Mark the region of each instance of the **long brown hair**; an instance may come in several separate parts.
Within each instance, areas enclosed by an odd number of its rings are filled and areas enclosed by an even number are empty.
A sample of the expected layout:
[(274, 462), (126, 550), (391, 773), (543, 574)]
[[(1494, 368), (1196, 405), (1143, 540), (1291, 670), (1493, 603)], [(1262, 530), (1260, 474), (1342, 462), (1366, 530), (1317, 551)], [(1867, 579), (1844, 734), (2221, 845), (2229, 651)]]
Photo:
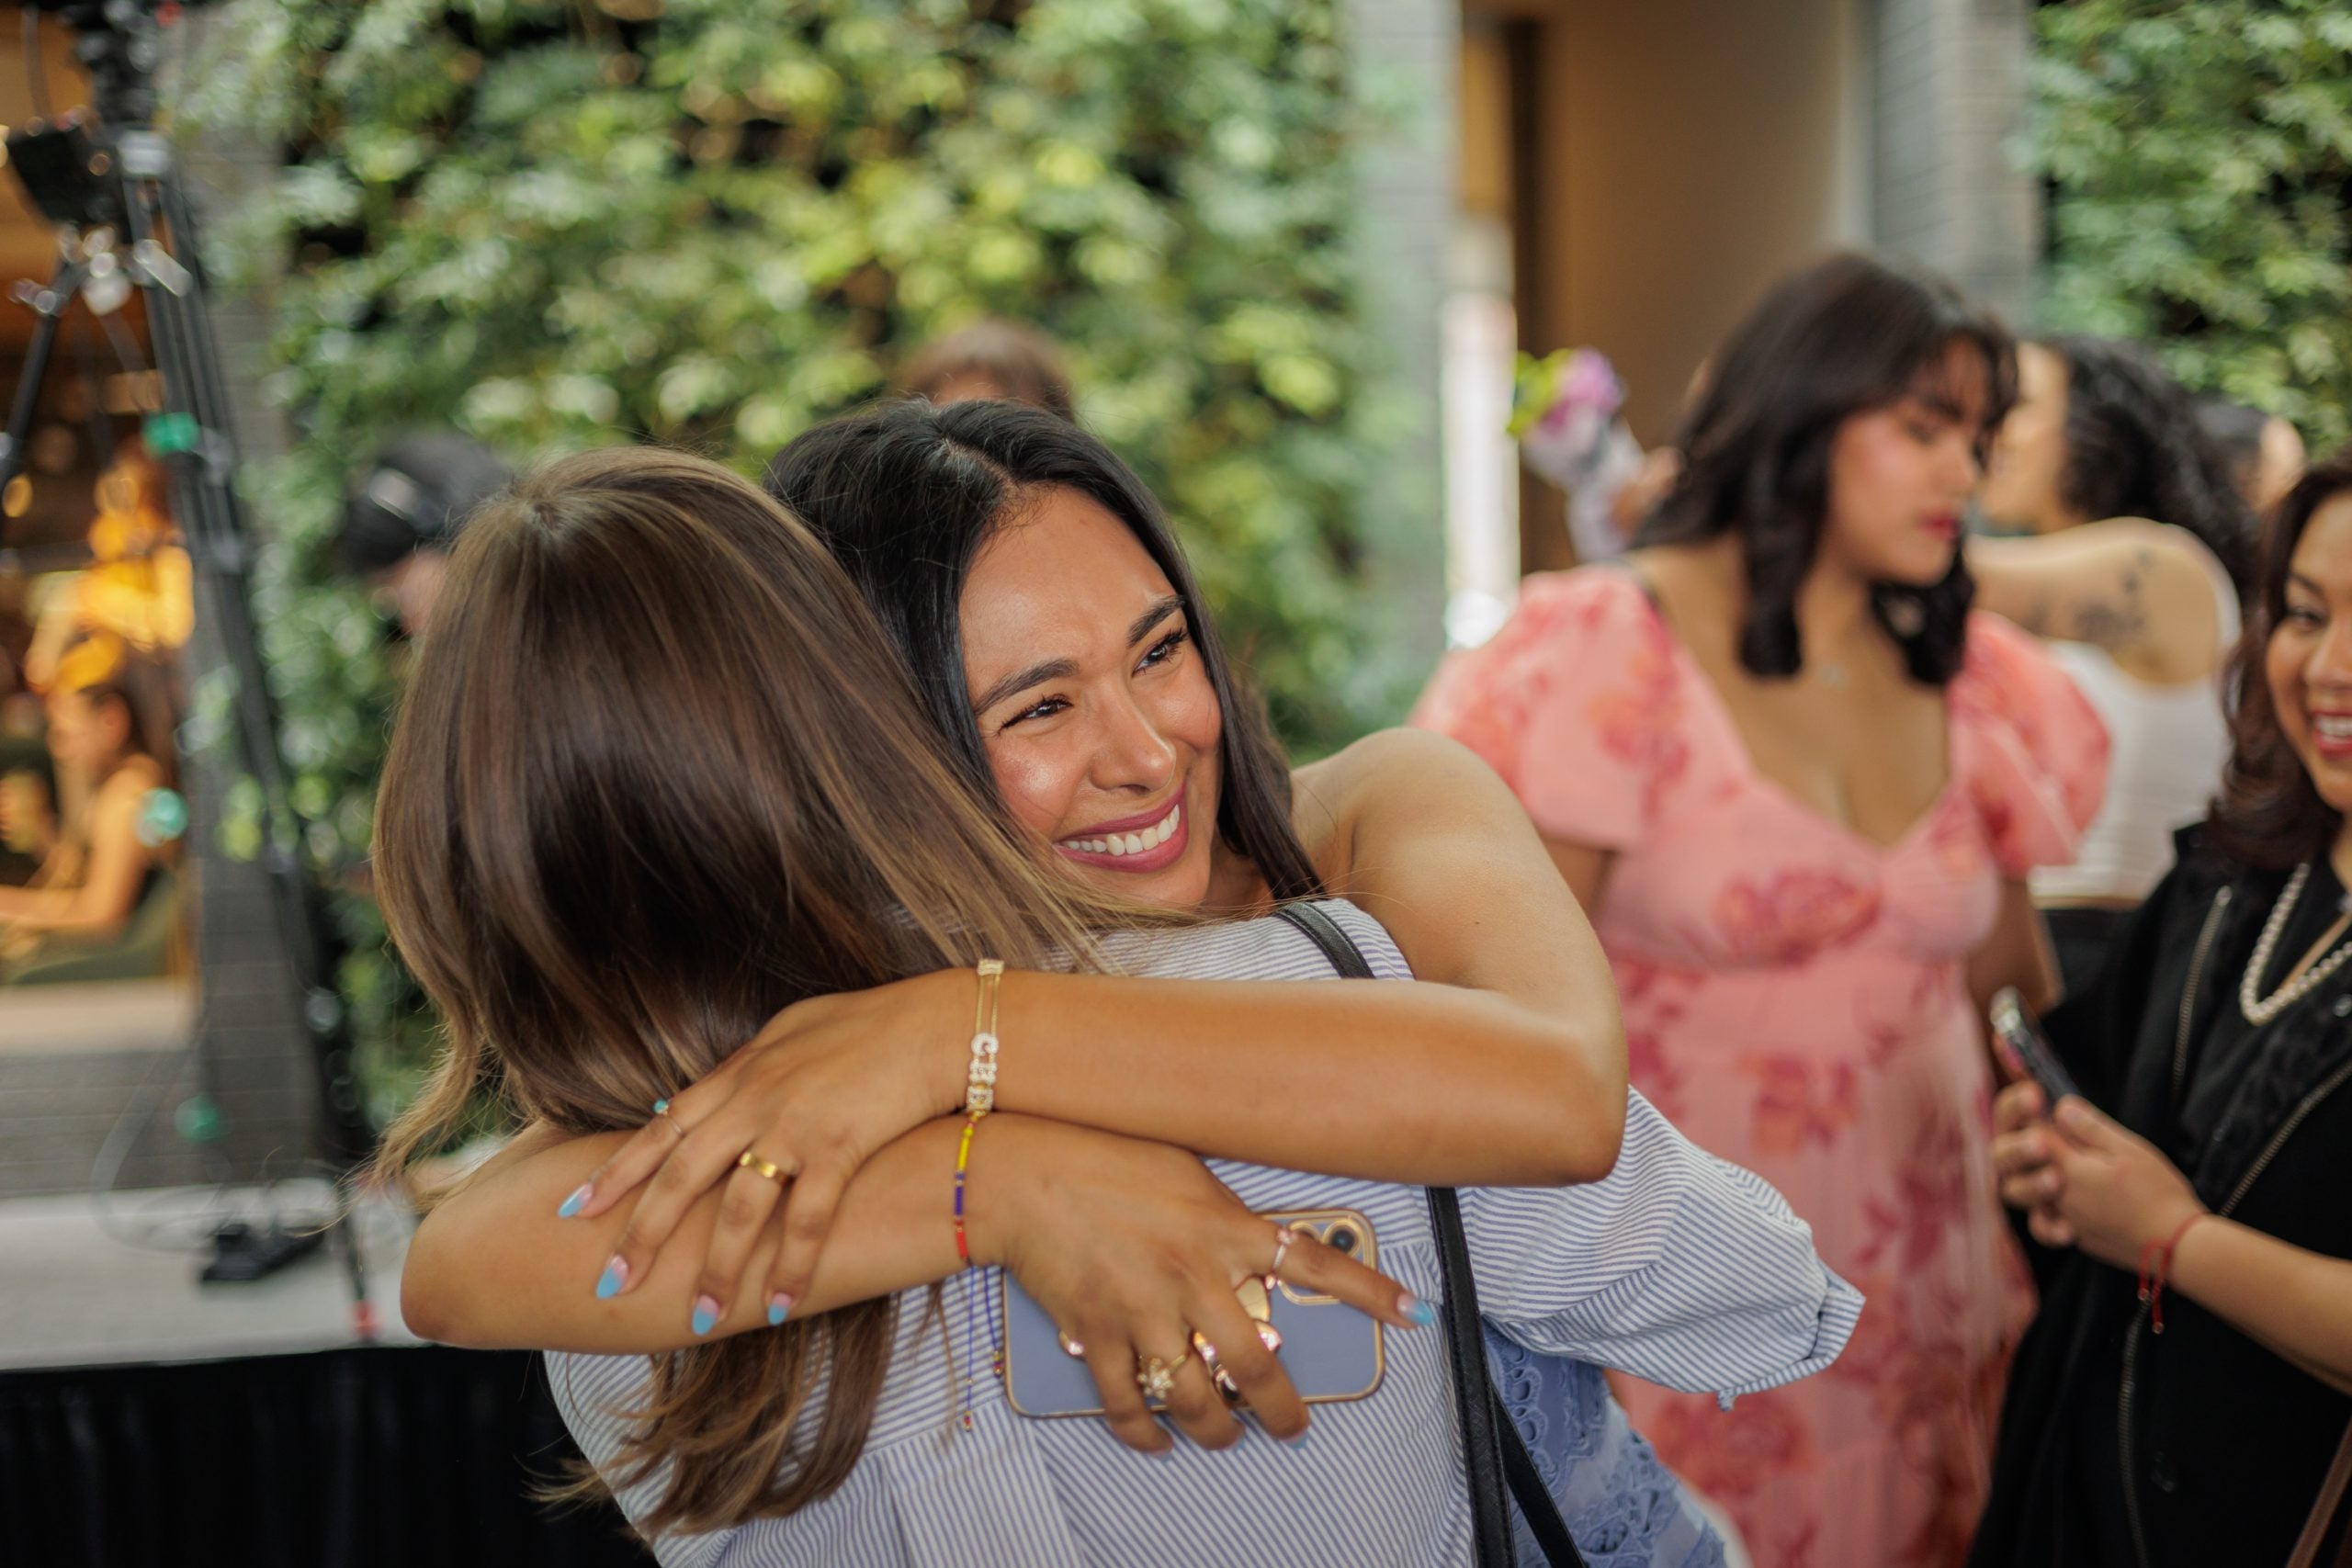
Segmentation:
[(2278, 503), (2265, 530), (2254, 607), (2225, 677), (2233, 749), (2206, 829), (2208, 840), (2222, 852), (2251, 867), (2271, 869), (2290, 866), (2327, 852), (2341, 824), (2340, 815), (2322, 798), (2301, 758), (2280, 728), (2266, 669), (2268, 643), (2284, 615), (2293, 555), (2312, 516), (2331, 500), (2352, 490), (2352, 446), (2346, 446), (2311, 468)]
[[(729, 470), (678, 452), (636, 447), (562, 458), (488, 505), (462, 535), (396, 725), (379, 794), (375, 864), (390, 931), (447, 1022), (447, 1049), (427, 1090), (387, 1134), (379, 1164), (396, 1173), (457, 1127), (478, 1089), (501, 1093), (517, 1112), (578, 1134), (640, 1125), (652, 1101), (701, 1077), (791, 1001), (999, 955), (1018, 965), (1085, 951), (1085, 931), (1137, 919), (1057, 876), (980, 802), (926, 728), (905, 676), (848, 577), (797, 520)], [(892, 1347), (893, 1307), (884, 1300), (654, 1358), (653, 1385), (616, 1478), (632, 1486), (670, 1466), (667, 1489), (642, 1529), (702, 1530), (799, 1509), (840, 1485), (861, 1452)], [(796, 1452), (793, 1429), (826, 1384), (812, 1442)]]

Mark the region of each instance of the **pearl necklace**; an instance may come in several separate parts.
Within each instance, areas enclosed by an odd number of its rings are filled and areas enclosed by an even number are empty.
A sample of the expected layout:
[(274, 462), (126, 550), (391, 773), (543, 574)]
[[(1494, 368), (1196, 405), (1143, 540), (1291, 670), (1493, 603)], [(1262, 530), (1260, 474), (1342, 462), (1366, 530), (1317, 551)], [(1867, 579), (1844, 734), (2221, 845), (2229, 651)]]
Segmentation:
[(2249, 1024), (2265, 1025), (2313, 989), (2352, 957), (2352, 941), (2343, 943), (2284, 984), (2267, 999), (2259, 996), (2260, 978), (2267, 972), (2277, 945), (2311, 874), (2311, 864), (2298, 865), (2264, 926), (2240, 985), (2239, 998), (2242, 1012)]

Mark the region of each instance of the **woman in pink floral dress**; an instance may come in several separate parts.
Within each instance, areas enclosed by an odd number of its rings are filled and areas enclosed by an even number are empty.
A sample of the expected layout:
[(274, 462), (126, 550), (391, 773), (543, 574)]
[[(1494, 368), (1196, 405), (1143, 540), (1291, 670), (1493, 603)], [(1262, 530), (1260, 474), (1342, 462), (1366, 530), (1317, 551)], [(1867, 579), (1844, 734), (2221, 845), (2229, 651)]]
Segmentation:
[(2032, 865), (2066, 861), (2103, 788), (2106, 739), (2096, 717), (2030, 637), (1967, 608), (1970, 588), (1956, 551), (1960, 513), (2015, 381), (2010, 341), (1939, 286), (1847, 255), (1785, 282), (1733, 337), (1685, 432), (1689, 467), (1623, 562), (1530, 580), (1513, 619), (1494, 640), (1442, 669), (1415, 717), (1476, 750), (1512, 784), (1594, 918), (1623, 993), (1634, 1081), (1699, 1145), (1771, 1180), (1815, 1228), (1821, 1255), (1869, 1298), (1855, 1341), (1826, 1374), (1731, 1408), (1641, 1384), (1623, 1389), (1633, 1421), (1687, 1480), (1733, 1514), (1759, 1568), (1882, 1568), (1959, 1563), (1984, 1495), (1999, 1389), (2032, 1294), (1999, 1207), (1986, 1152), (1992, 1077), (1979, 1021), (1984, 999), (2004, 984), (2051, 1000), (2053, 971), (2022, 879)]

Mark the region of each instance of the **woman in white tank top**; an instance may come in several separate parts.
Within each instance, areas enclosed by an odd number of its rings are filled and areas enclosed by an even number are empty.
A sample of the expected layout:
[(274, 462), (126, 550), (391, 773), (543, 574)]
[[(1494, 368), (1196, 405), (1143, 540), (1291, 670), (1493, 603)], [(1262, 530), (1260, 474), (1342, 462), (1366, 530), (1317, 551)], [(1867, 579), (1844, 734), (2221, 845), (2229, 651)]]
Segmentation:
[(2254, 525), (2220, 455), (2200, 431), (2190, 399), (2143, 348), (2107, 340), (2060, 335), (2020, 345), (2020, 400), (2000, 431), (1980, 503), (1988, 523), (2014, 536), (1973, 539), (1968, 550), (1980, 604), (2041, 637), (2107, 726), (2111, 745), (2109, 795), (2073, 865), (2037, 871), (2031, 887), (2047, 918), (2069, 990), (2089, 978), (2121, 913), (2136, 906), (2171, 865), (2173, 830), (2203, 816), (2229, 750), (2217, 681), (2240, 631), (2240, 594)]

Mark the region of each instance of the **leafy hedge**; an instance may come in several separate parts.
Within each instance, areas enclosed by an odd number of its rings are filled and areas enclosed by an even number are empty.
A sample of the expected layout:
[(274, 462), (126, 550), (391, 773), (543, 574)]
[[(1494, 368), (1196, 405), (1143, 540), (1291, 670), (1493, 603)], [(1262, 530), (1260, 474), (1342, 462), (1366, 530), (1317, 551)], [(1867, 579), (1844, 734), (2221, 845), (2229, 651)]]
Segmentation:
[(2352, 435), (2352, 12), (2338, 0), (2076, 0), (2039, 8), (2030, 158), (2052, 183), (2052, 257), (2044, 314), (2056, 325), (2151, 341), (2188, 385), (2256, 405), (2296, 423), (2317, 449)]
[[(1383, 697), (1380, 660), (1360, 649), (1349, 615), (1365, 355), (1348, 241), (1355, 128), (1334, 0), (239, 0), (218, 16), (180, 107), (189, 121), (255, 131), (288, 152), (283, 171), (211, 237), (216, 265), (267, 292), (273, 321), (268, 390), (300, 433), (295, 453), (248, 476), (258, 514), (274, 535), (260, 605), (302, 806), (322, 824), (313, 858), (334, 882), (354, 952), (343, 976), (384, 1110), (431, 1029), (359, 879), (398, 660), (363, 592), (334, 576), (326, 547), (350, 467), (398, 430), (451, 421), (514, 456), (638, 436), (686, 445), (751, 468), (803, 427), (882, 389), (895, 358), (922, 338), (987, 312), (1035, 321), (1069, 347), (1084, 419), (1131, 458), (1172, 507), (1212, 599), (1296, 744), (1325, 747), (1357, 732)], [(229, 829), (253, 847), (249, 815)]]

